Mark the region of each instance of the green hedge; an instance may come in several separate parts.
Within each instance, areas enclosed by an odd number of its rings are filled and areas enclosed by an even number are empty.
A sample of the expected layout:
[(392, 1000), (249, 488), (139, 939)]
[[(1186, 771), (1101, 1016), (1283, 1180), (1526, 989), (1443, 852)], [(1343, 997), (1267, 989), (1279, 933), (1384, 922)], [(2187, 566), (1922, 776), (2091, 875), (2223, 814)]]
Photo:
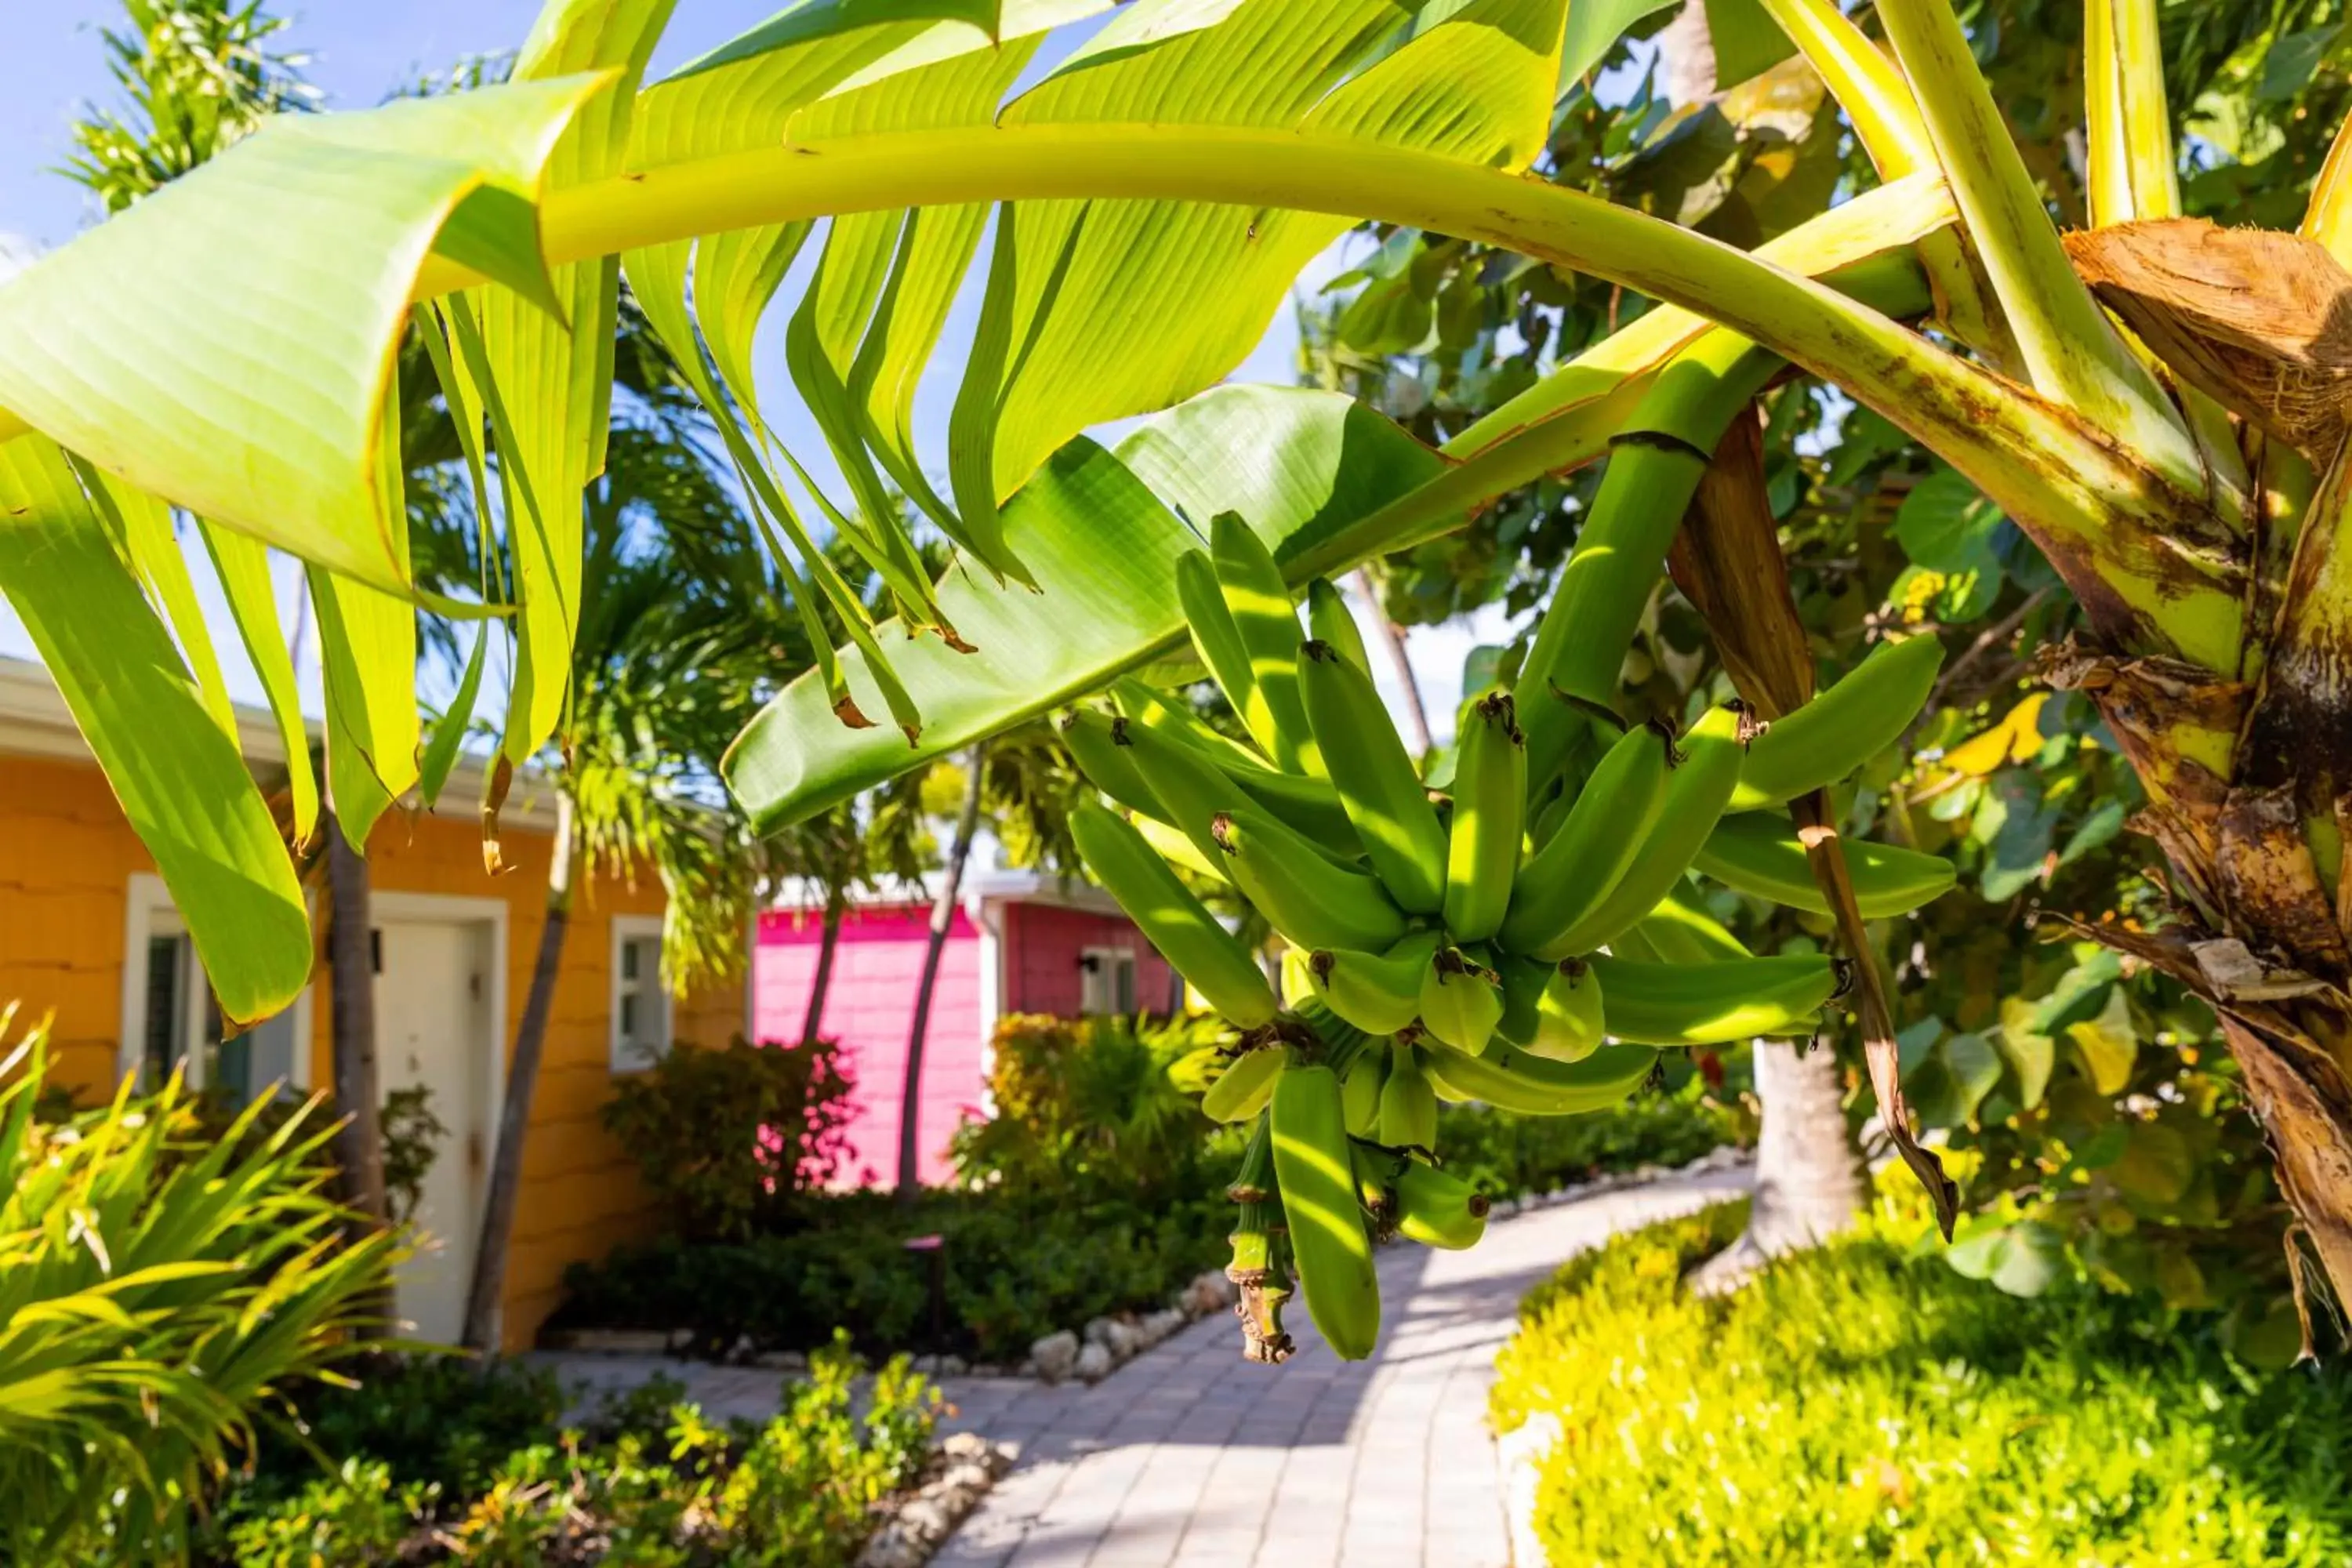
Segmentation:
[[(1224, 1265), (1233, 1215), (1223, 1191), (1239, 1157), (1240, 1133), (1200, 1115), (1186, 1069), (1218, 1047), (1222, 1028), (1204, 1019), (1137, 1027), (1121, 1021), (1017, 1016), (1002, 1020), (995, 1039), (995, 1121), (965, 1128), (955, 1145), (963, 1188), (929, 1193), (905, 1209), (889, 1194), (793, 1191), (788, 1204), (731, 1203), (724, 1189), (766, 1180), (753, 1162), (711, 1152), (702, 1121), (681, 1112), (706, 1099), (680, 1089), (632, 1101), (649, 1184), (672, 1200), (669, 1234), (566, 1272), (567, 1299), (547, 1329), (692, 1330), (701, 1353), (809, 1349), (841, 1332), (869, 1354), (933, 1346), (928, 1262), (904, 1250), (906, 1238), (936, 1233), (945, 1238), (945, 1351), (980, 1361), (1018, 1362), (1037, 1339), (1099, 1316), (1160, 1309), (1200, 1272)], [(1446, 1107), (1440, 1138), (1452, 1167), (1497, 1199), (1553, 1189), (1603, 1171), (1685, 1162), (1740, 1135), (1738, 1117), (1707, 1099), (1709, 1085), (1684, 1060), (1665, 1093), (1643, 1095), (1612, 1111), (1571, 1118), (1518, 1118), (1473, 1107)], [(788, 1053), (739, 1046), (694, 1064), (694, 1083), (730, 1081)], [(1722, 1058), (1734, 1089), (1746, 1073), (1744, 1051)], [(733, 1215), (724, 1235), (696, 1216)], [(739, 1126), (721, 1144), (750, 1144), (751, 1133)]]
[(1738, 1233), (1744, 1203), (1631, 1235), (1574, 1262), (1528, 1300), (1519, 1333), (1504, 1350), (1492, 1406), (1499, 1430), (1549, 1415), (1563, 1428), (1539, 1475), (1537, 1525), (1556, 1568), (1612, 1564), (2145, 1563), (2338, 1564), (2352, 1560), (2352, 1384), (2339, 1369), (2259, 1373), (2220, 1350), (2211, 1322), (2069, 1283), (2026, 1300), (1957, 1275), (1895, 1226), (1881, 1226), (1779, 1265), (1731, 1299), (1696, 1301), (1677, 1287), (1681, 1272)]
[(943, 1236), (947, 1317), (945, 1351), (983, 1360), (1018, 1361), (1035, 1339), (1100, 1315), (1160, 1308), (1194, 1275), (1223, 1260), (1232, 1210), (1220, 1194), (1150, 1206), (1117, 1202), (1057, 1205), (988, 1193), (940, 1193), (902, 1210), (885, 1194), (843, 1195), (811, 1206), (811, 1228), (734, 1243), (691, 1243), (673, 1238), (621, 1249), (598, 1265), (575, 1265), (566, 1273), (567, 1300), (548, 1328), (690, 1329), (702, 1353), (723, 1353), (746, 1336), (760, 1350), (795, 1350), (823, 1344), (838, 1330), (868, 1351), (930, 1347), (930, 1294), (926, 1259), (904, 1250), (904, 1239), (930, 1233)]
[(1747, 1117), (1710, 1096), (1706, 1081), (1689, 1073), (1680, 1087), (1654, 1094), (1641, 1094), (1608, 1112), (1570, 1117), (1522, 1117), (1475, 1105), (1443, 1106), (1438, 1138), (1447, 1168), (1497, 1201), (1544, 1193), (1606, 1173), (1629, 1171), (1644, 1164), (1683, 1165), (1724, 1144), (1751, 1144), (1754, 1133)]

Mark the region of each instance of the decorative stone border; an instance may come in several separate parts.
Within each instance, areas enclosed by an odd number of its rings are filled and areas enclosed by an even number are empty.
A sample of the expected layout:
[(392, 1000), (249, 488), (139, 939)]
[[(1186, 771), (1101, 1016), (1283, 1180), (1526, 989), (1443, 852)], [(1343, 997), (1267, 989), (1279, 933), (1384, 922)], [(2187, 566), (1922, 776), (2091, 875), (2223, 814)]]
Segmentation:
[(1016, 1375), (1032, 1375), (1051, 1385), (1074, 1378), (1091, 1384), (1203, 1317), (1230, 1311), (1236, 1299), (1234, 1286), (1221, 1270), (1207, 1270), (1197, 1276), (1171, 1306), (1160, 1311), (1139, 1316), (1097, 1317), (1077, 1331), (1065, 1330), (1033, 1342), (1029, 1358), (1014, 1370)]
[(856, 1568), (918, 1568), (929, 1561), (1018, 1458), (1012, 1445), (993, 1443), (975, 1433), (952, 1434), (935, 1447), (920, 1484), (887, 1504), (887, 1513), (855, 1560)]

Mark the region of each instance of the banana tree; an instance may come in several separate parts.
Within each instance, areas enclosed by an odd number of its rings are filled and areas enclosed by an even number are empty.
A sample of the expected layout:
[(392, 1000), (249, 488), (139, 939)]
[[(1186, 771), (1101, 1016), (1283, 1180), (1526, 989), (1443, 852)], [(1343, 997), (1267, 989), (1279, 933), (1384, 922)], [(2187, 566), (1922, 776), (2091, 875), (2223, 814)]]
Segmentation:
[[(755, 717), (731, 752), (728, 779), (758, 824), (776, 827), (1047, 709), (1173, 647), (1181, 631), (1170, 563), (1216, 512), (1239, 511), (1299, 582), (1438, 532), (1529, 479), (1604, 457), (1646, 392), (1763, 354), (1835, 384), (1946, 459), (2032, 537), (2084, 607), (2092, 636), (2047, 661), (2052, 679), (2089, 693), (2145, 780), (2179, 906), (2169, 927), (2097, 933), (2193, 984), (2221, 1012), (2291, 1197), (2338, 1285), (2352, 1285), (2352, 1094), (2338, 1058), (2352, 1021), (2338, 906), (2343, 487), (2327, 321), (2352, 237), (2352, 153), (2329, 160), (2297, 235), (2181, 227), (2152, 0), (2093, 0), (2087, 11), (2092, 233), (2062, 242), (1946, 0), (1883, 0), (1884, 49), (1824, 0), (1732, 6), (1746, 60), (1801, 49), (1837, 97), (1883, 181), (1751, 253), (1532, 177), (1557, 84), (1643, 8), (1503, 0), (1412, 9), (1384, 0), (1145, 0), (1122, 9), (1031, 88), (1013, 89), (1053, 28), (1091, 22), (1087, 2), (805, 4), (641, 89), (665, 0), (556, 0), (521, 48), (512, 83), (451, 97), (278, 123), (0, 287), (0, 575), (192, 922), (228, 1013), (257, 1016), (290, 998), (308, 957), (303, 912), (269, 816), (109, 530), (122, 494), (162, 497), (226, 536), (300, 553), (334, 589), (328, 635), (372, 679), (408, 679), (378, 654), (423, 601), (407, 568), (387, 371), (405, 332), (441, 333), (478, 385), (516, 519), (512, 601), (457, 612), (512, 615), (520, 648), (506, 755), (524, 757), (562, 723), (578, 583), (580, 489), (601, 463), (618, 268), (711, 408), (781, 563), (845, 617), (850, 643)], [(1665, 302), (1435, 452), (1332, 395), (1206, 387), (1243, 357), (1307, 259), (1364, 217), (1496, 245)], [(798, 462), (762, 417), (751, 344), (822, 219), (823, 250), (789, 311), (785, 360), (846, 479), (846, 496), (810, 496), (896, 603), (898, 626), (871, 626), (781, 480)], [(911, 396), (968, 274), (982, 302), (936, 487), (913, 452)], [(1570, 668), (1538, 641), (1527, 673), (1570, 696), (1630, 607), (1576, 584), (1640, 585), (1658, 562), (1623, 561), (1566, 580), (1589, 618)], [(398, 795), (415, 741), (371, 700), (348, 719), (341, 755)], [(928, 579), (889, 499), (903, 489), (961, 549), (956, 565)], [(1076, 434), (1102, 419), (1175, 405), (1109, 451)], [(1644, 429), (1637, 445), (1711, 451), (1705, 430)]]

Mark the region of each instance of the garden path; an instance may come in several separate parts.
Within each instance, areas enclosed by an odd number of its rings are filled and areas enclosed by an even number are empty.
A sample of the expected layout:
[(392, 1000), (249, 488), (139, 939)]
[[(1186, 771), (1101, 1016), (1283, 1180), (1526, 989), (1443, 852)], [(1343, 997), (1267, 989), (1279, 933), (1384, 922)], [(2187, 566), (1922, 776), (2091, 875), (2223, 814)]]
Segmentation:
[[(1568, 1258), (1619, 1231), (1692, 1210), (1747, 1187), (1746, 1169), (1690, 1173), (1543, 1208), (1493, 1224), (1478, 1247), (1457, 1254), (1402, 1246), (1385, 1251), (1379, 1264), (1387, 1321), (1372, 1357), (1355, 1364), (1334, 1359), (1298, 1305), (1287, 1315), (1299, 1352), (1278, 1370), (1242, 1362), (1235, 1321), (1221, 1314), (1198, 1321), (1092, 1386), (971, 1377), (942, 1380), (956, 1414), (946, 1426), (1018, 1444), (1022, 1458), (933, 1560), (934, 1568), (1167, 1568), (1194, 1564), (1280, 1568), (1508, 1568), (1512, 1562), (1496, 1451), (1485, 1422), (1495, 1353), (1514, 1329), (1519, 1299)], [(564, 1376), (621, 1387), (658, 1371), (681, 1378), (711, 1415), (763, 1415), (777, 1407), (777, 1373), (652, 1358), (556, 1357)]]

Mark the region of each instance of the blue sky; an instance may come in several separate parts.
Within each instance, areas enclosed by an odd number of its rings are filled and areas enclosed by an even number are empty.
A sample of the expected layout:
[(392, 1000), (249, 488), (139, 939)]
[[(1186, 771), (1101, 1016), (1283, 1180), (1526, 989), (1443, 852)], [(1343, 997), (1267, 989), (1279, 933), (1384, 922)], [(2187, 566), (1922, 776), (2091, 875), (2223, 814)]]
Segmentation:
[[(10, 49), (0, 52), (0, 248), (44, 250), (65, 243), (96, 216), (80, 187), (54, 171), (70, 153), (70, 127), (88, 104), (114, 101), (100, 30), (121, 16), (118, 0), (46, 0), (12, 22)], [(540, 7), (540, 0), (316, 0), (278, 7), (292, 21), (278, 45), (310, 56), (305, 71), (332, 109), (365, 108), (420, 72), (445, 68), (465, 55), (509, 49), (521, 42)], [(683, 0), (653, 67), (656, 77), (767, 17), (778, 0)], [(782, 367), (780, 310), (761, 336), (762, 399), (780, 432), (824, 483), (835, 476), (821, 438), (791, 394)], [(943, 460), (945, 426), (962, 350), (971, 334), (977, 300), (967, 298), (950, 322), (938, 365), (917, 397), (919, 440), (936, 467)], [(1448, 729), (1463, 655), (1493, 626), (1435, 629), (1417, 636), (1414, 654), (1438, 728)], [(1294, 379), (1296, 328), (1288, 309), (1276, 311), (1265, 340), (1232, 379), (1286, 383)], [(244, 700), (258, 700), (259, 688), (236, 654), (236, 638), (220, 637), (233, 689)], [(0, 653), (31, 657), (30, 645), (16, 617), (0, 604)], [(289, 623), (295, 612), (295, 574), (281, 563), (280, 583)], [(1309, 273), (1309, 284), (1338, 270), (1328, 258)], [(200, 562), (194, 576), (207, 591), (212, 578)], [(1055, 58), (1076, 40), (1056, 39)], [(446, 687), (428, 680), (428, 696)]]

